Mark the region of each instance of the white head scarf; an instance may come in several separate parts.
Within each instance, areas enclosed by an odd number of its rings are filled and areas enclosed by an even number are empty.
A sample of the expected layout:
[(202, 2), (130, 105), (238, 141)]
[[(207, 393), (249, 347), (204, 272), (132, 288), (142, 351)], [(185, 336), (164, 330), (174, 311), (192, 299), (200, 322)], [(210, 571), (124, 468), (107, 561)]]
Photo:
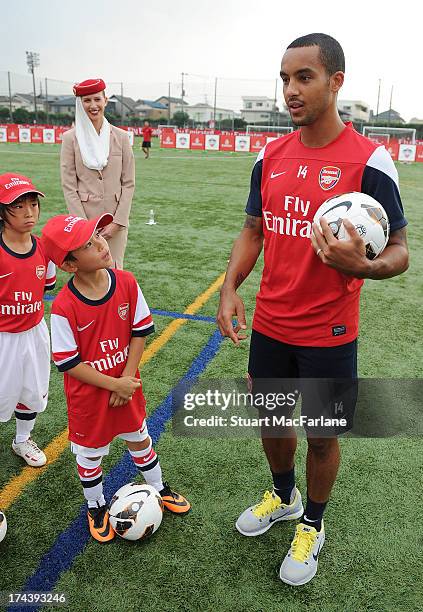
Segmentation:
[(107, 165), (109, 155), (110, 141), (110, 124), (104, 116), (103, 123), (99, 135), (87, 114), (82, 103), (81, 97), (76, 96), (75, 128), (76, 136), (81, 153), (83, 163), (87, 168), (100, 171)]

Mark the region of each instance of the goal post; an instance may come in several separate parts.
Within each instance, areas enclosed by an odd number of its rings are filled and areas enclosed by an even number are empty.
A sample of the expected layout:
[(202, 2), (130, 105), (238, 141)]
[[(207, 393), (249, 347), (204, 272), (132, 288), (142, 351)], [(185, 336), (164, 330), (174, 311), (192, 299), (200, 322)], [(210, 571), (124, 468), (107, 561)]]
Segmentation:
[(293, 127), (285, 126), (263, 125), (258, 125), (248, 124), (246, 127), (246, 133), (248, 134), (255, 133), (259, 134), (260, 133), (277, 133), (281, 135), (287, 134), (293, 132), (294, 128)]
[(416, 128), (403, 128), (383, 126), (363, 126), (363, 135), (375, 142), (379, 144), (389, 144), (390, 140), (395, 140), (402, 144), (415, 144), (416, 136)]
[(173, 129), (175, 132), (178, 128), (176, 125), (160, 124), (157, 127), (157, 129), (161, 132), (162, 129)]

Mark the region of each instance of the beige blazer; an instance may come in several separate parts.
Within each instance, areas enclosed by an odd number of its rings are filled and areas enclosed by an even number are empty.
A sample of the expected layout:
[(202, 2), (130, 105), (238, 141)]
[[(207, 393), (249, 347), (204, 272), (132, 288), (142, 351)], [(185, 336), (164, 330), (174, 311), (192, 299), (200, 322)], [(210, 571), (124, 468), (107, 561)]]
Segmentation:
[(126, 132), (114, 126), (111, 126), (109, 161), (102, 171), (92, 170), (84, 166), (76, 137), (74, 127), (63, 134), (61, 150), (61, 179), (64, 196), (69, 212), (74, 215), (89, 219), (106, 212), (113, 214), (116, 223), (126, 228), (129, 226), (129, 217), (135, 185), (135, 168), (133, 152)]

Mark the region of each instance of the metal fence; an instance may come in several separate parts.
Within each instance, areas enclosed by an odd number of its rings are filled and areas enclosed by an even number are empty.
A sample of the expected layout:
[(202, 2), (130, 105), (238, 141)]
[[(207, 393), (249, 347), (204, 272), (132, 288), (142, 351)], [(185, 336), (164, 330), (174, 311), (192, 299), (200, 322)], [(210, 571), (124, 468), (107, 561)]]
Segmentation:
[[(116, 114), (124, 125), (137, 115), (130, 107), (141, 101), (153, 102), (162, 97), (178, 100), (172, 103), (171, 107), (159, 117), (161, 123), (170, 122), (174, 112), (183, 112), (203, 123), (213, 120), (217, 124), (224, 119), (240, 118), (243, 107), (243, 96), (260, 96), (264, 98), (262, 114), (257, 107), (257, 123), (280, 124), (278, 109), (282, 109), (280, 82), (276, 78), (264, 80), (223, 78), (185, 73), (181, 73), (176, 80), (168, 82), (106, 82), (106, 93), (109, 98), (123, 98), (123, 104), (117, 104), (118, 110)], [(73, 95), (72, 89), (74, 82), (54, 79), (36, 74), (33, 82), (32, 74), (23, 75), (7, 71), (0, 71), (0, 121), (13, 120), (13, 114), (19, 108), (24, 108), (35, 122), (55, 122), (55, 116), (68, 113), (57, 113), (58, 104), (53, 104), (55, 98), (60, 98), (65, 101), (66, 95), (71, 99)], [(64, 103), (63, 108), (68, 110)]]

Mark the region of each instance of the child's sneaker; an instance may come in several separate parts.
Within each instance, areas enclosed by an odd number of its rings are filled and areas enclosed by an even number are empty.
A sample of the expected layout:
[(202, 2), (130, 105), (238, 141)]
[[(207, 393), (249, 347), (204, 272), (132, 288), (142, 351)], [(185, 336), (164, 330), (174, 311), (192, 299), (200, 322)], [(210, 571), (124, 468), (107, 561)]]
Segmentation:
[(97, 508), (88, 508), (87, 514), (90, 532), (93, 538), (102, 543), (108, 542), (114, 539), (115, 533), (109, 522), (108, 506), (106, 504)]
[(165, 482), (164, 487), (159, 493), (162, 499), (164, 505), (166, 509), (175, 514), (183, 515), (189, 513), (191, 506), (187, 499), (181, 495), (171, 490), (169, 484)]
[(20, 443), (16, 443), (14, 439), (12, 442), (12, 448), (15, 453), (16, 454), (24, 459), (28, 465), (35, 467), (41, 467), (45, 465), (47, 461), (47, 458), (45, 454), (30, 437), (29, 439), (25, 441)]

